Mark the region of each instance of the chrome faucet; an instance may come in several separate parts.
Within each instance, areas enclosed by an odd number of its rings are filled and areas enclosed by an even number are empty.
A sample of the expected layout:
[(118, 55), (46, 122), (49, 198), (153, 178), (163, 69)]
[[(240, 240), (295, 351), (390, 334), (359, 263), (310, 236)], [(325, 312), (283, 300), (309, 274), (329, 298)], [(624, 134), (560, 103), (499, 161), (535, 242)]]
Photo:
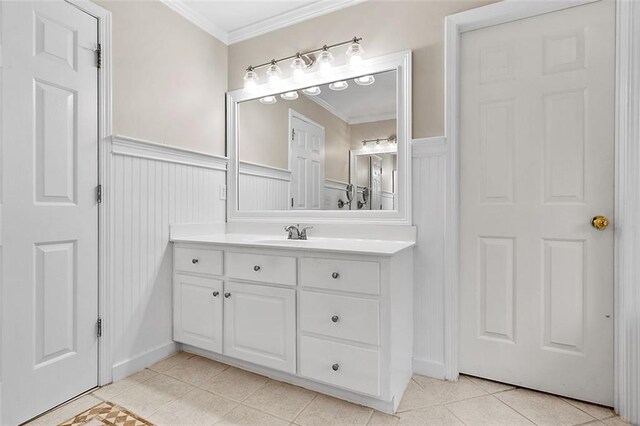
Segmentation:
[(307, 235), (306, 230), (314, 228), (311, 226), (300, 229), (300, 224), (296, 225), (290, 225), (285, 227), (284, 229), (288, 234), (288, 240), (307, 240)]

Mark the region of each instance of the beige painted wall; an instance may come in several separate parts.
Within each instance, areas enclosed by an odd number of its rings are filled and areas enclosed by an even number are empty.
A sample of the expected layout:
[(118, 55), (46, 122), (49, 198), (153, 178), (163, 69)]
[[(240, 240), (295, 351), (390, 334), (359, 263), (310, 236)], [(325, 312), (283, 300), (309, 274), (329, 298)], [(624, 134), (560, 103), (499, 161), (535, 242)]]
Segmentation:
[(240, 103), (238, 110), (239, 146), (240, 161), (245, 161), (288, 170), (289, 107), (307, 117), (325, 128), (325, 178), (339, 181), (348, 182), (350, 141), (348, 124), (305, 96), (301, 95), (294, 101), (289, 101), (278, 99), (277, 103), (272, 105), (264, 105), (257, 100)]
[(225, 155), (225, 93), (227, 85), (227, 46), (212, 36), (197, 27), (158, 1), (143, 1), (95, 0), (99, 4), (112, 12), (113, 20), (113, 126), (114, 134), (127, 136), (218, 155)]
[[(493, 2), (493, 0), (466, 0), (424, 1), (369, 1), (332, 13), (229, 46), (229, 89), (242, 88), (244, 69), (250, 64), (261, 63), (273, 57), (281, 57), (300, 51), (348, 39), (356, 35), (364, 38), (365, 56), (371, 57), (407, 49), (413, 50), (413, 137), (441, 136), (444, 132), (444, 55), (443, 36), (445, 16)], [(345, 52), (335, 49), (336, 64), (345, 62)], [(281, 67), (288, 72), (288, 64)]]

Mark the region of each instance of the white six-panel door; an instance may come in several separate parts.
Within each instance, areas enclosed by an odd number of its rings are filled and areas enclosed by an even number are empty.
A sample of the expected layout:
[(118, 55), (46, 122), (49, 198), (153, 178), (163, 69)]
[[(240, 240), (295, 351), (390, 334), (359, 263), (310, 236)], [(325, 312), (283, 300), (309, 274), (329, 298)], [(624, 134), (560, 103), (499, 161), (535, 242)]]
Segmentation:
[(614, 102), (615, 2), (603, 1), (483, 29), (461, 35), (461, 139), (460, 332), (459, 363), (461, 372), (608, 405), (613, 404), (613, 226), (601, 231), (591, 226), (591, 218), (601, 214), (613, 219), (614, 161)]
[(289, 165), (292, 177), (291, 182), (291, 209), (322, 209), (324, 181), (324, 145), (325, 133), (324, 128), (296, 114), (291, 116), (291, 134), (289, 158)]
[(64, 1), (54, 0), (45, 2), (13, 1), (3, 3), (2, 37), (4, 42), (3, 117), (3, 156), (2, 160), (4, 199), (2, 223), (3, 252), (2, 345), (3, 390), (2, 394), (3, 424), (20, 423), (97, 385), (97, 356), (98, 342), (96, 332), (98, 293), (98, 210), (96, 200), (97, 172), (97, 70), (95, 50), (97, 46), (97, 20)]

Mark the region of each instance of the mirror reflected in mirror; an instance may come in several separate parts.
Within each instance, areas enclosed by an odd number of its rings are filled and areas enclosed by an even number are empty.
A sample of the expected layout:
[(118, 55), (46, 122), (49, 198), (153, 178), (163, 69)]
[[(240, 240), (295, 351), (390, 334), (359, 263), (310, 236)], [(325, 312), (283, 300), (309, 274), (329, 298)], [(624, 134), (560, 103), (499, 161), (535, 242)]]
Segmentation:
[(295, 91), (291, 91), (238, 103), (238, 150), (239, 154), (238, 207), (240, 211), (293, 210), (395, 210), (397, 171), (397, 72), (393, 70)]

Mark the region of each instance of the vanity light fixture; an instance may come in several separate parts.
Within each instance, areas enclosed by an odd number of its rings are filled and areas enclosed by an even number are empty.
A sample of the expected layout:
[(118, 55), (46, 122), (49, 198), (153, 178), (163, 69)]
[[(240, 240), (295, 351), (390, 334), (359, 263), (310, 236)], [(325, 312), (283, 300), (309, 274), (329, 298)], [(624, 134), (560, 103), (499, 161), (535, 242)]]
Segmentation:
[(259, 77), (252, 67), (248, 67), (246, 71), (244, 78), (244, 84), (245, 88), (251, 91), (255, 90)]
[(279, 82), (281, 78), (282, 72), (280, 68), (277, 64), (275, 60), (272, 60), (268, 68), (267, 69), (266, 73), (271, 84), (275, 84)]
[(323, 49), (318, 58), (318, 61), (320, 65), (320, 70), (322, 73), (326, 73), (330, 72), (331, 68), (331, 64), (334, 60), (332, 53), (328, 50), (328, 46), (324, 45)]
[(278, 101), (277, 100), (275, 96), (268, 96), (266, 97), (260, 98), (259, 101), (260, 103), (269, 105), (274, 104)]
[(320, 65), (320, 71), (326, 73), (331, 71), (331, 67), (334, 57), (330, 50), (343, 46), (348, 45), (347, 53), (351, 66), (359, 66), (362, 61), (362, 54), (364, 51), (361, 45), (362, 38), (358, 37), (353, 37), (352, 39), (331, 45), (325, 45), (319, 48), (303, 52), (299, 52), (293, 55), (276, 59), (257, 65), (250, 65), (246, 70), (244, 81), (246, 89), (254, 89), (259, 80), (256, 70), (262, 68), (267, 67), (266, 73), (270, 84), (277, 84), (283, 75), (278, 63), (285, 61), (292, 60), (290, 67), (294, 78), (299, 79), (303, 78), (306, 70), (310, 69), (316, 61), (316, 54), (318, 54), (317, 61)]
[(355, 36), (345, 53), (349, 56), (350, 66), (354, 68), (360, 67), (362, 63), (362, 55), (364, 52), (364, 50), (360, 44), (360, 42)]
[(365, 86), (373, 84), (375, 81), (375, 79), (373, 75), (367, 75), (354, 79), (354, 82), (359, 85)]
[(290, 67), (293, 71), (293, 76), (295, 79), (299, 79), (303, 77), (304, 75), (305, 70), (307, 67), (307, 65), (303, 59), (300, 53), (299, 52), (293, 60)]
[(345, 81), (339, 81), (331, 83), (330, 82), (329, 87), (330, 89), (336, 91), (340, 91), (344, 90), (348, 88), (348, 83)]
[(392, 135), (387, 138), (380, 138), (363, 140), (361, 143), (362, 143), (363, 148), (367, 148), (369, 146), (366, 144), (371, 144), (376, 143), (374, 144), (379, 145), (383, 142), (387, 144), (397, 144), (397, 136), (393, 135)]
[(292, 92), (287, 92), (280, 95), (282, 99), (289, 100), (295, 100), (298, 98), (298, 94), (297, 91), (290, 91)]
[(312, 96), (316, 96), (320, 94), (321, 93), (321, 89), (319, 87), (315, 86), (314, 87), (310, 87), (302, 90), (304, 94)]

